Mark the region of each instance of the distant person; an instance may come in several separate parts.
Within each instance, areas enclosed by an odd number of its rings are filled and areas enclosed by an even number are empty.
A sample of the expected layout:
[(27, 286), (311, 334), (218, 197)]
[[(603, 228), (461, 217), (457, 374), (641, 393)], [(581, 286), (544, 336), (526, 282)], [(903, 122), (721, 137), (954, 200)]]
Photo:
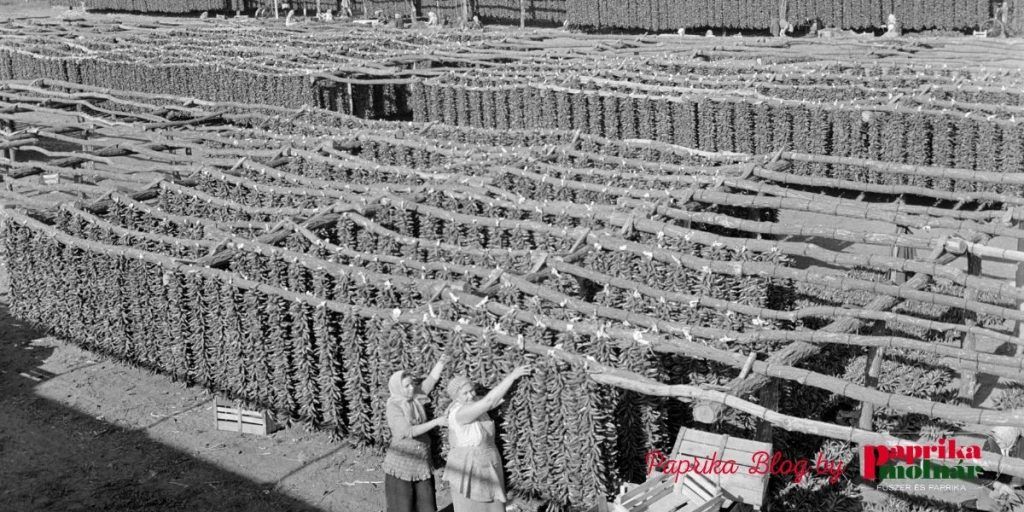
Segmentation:
[(793, 32), (795, 28), (789, 21), (785, 19), (780, 19), (779, 26), (780, 30), (777, 36), (780, 37), (786, 37), (788, 34)]
[(894, 14), (890, 13), (887, 19), (887, 31), (885, 34), (886, 37), (897, 37), (901, 36), (902, 32), (901, 25)]
[(1008, 5), (1006, 1), (1003, 1), (996, 10), (994, 19), (995, 23), (994, 25), (998, 28), (998, 35), (1002, 37), (1008, 37), (1008, 32), (1007, 28), (1008, 22)]
[(473, 383), (463, 376), (453, 377), (446, 388), (453, 403), (448, 412), (449, 441), (451, 447), (448, 454), (444, 477), (450, 484), (454, 512), (505, 512), (506, 495), (502, 460), (494, 442), (495, 428), (493, 421), (487, 413), (498, 406), (517, 379), (530, 373), (531, 367), (527, 365), (517, 367), (482, 398), (477, 399)]
[(437, 512), (433, 471), (434, 467), (431, 461), (431, 440), (428, 433), (436, 427), (447, 425), (447, 418), (443, 416), (428, 421), (424, 406), (428, 394), (434, 389), (448, 360), (447, 356), (441, 356), (420, 386), (416, 386), (411, 377), (401, 370), (393, 373), (388, 382), (390, 396), (386, 405), (386, 415), (391, 435), (391, 442), (384, 459), (386, 512)]

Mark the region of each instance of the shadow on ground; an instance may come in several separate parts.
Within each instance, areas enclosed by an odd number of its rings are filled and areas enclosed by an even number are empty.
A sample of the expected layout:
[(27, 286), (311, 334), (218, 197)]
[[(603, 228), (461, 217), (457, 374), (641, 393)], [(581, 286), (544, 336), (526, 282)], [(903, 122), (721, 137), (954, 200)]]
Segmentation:
[(19, 511), (225, 511), (315, 511), (319, 509), (274, 491), (271, 485), (260, 484), (152, 440), (143, 431), (127, 429), (36, 394), (36, 386), (62, 376), (40, 368), (55, 349), (35, 342), (47, 335), (11, 317), (5, 304), (0, 310), (0, 414), (0, 509)]

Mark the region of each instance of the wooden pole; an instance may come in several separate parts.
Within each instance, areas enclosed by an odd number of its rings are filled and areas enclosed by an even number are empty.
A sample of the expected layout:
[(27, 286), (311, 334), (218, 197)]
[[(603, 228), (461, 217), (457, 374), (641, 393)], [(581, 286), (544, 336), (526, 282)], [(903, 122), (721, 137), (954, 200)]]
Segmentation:
[[(868, 351), (865, 367), (865, 387), (877, 387), (885, 352), (883, 347), (871, 347)], [(862, 402), (859, 424), (859, 428), (871, 431), (873, 427), (874, 404)], [(915, 249), (902, 247), (894, 244), (891, 251), (892, 256), (911, 260), (915, 255)], [(902, 285), (907, 282), (907, 273), (898, 271), (890, 271), (890, 279), (893, 284)], [(911, 234), (910, 229), (904, 226), (897, 226), (897, 235), (904, 234)], [(875, 324), (875, 331), (882, 331), (886, 324), (879, 322)]]
[[(877, 385), (885, 352), (883, 347), (871, 347), (868, 352), (865, 367), (865, 386), (872, 387)], [(874, 405), (869, 403), (862, 403), (861, 413), (858, 427), (866, 430), (873, 430), (873, 421)], [(916, 250), (912, 248), (901, 247), (894, 244), (892, 248), (892, 256), (904, 259), (914, 259)], [(893, 284), (902, 285), (907, 282), (907, 273), (899, 271), (890, 271), (890, 279)], [(912, 234), (910, 229), (904, 226), (897, 226), (897, 235), (904, 234)], [(876, 330), (881, 331), (884, 323), (876, 323)]]
[[(766, 362), (777, 364), (792, 364), (819, 353), (821, 349), (818, 345), (801, 342), (791, 343), (784, 348), (772, 354)], [(752, 374), (742, 379), (733, 379), (728, 386), (730, 394), (740, 397), (748, 396), (768, 383), (770, 377), (759, 374)], [(821, 332), (836, 333), (850, 333), (860, 328), (862, 324), (860, 320), (849, 318), (843, 318), (835, 321), (823, 328)], [(878, 296), (862, 308), (868, 311), (888, 311), (900, 303), (902, 299), (890, 296)], [(959, 256), (955, 254), (946, 252), (944, 248), (936, 248), (929, 256), (927, 261), (940, 265), (946, 265), (956, 260)], [(907, 290), (920, 290), (932, 281), (928, 274), (916, 274), (901, 287)], [(723, 404), (712, 404), (714, 408), (720, 410)], [(977, 241), (976, 237), (972, 237), (972, 242)]]
[[(1024, 288), (1024, 262), (1018, 262), (1015, 277), (1015, 285), (1019, 288)], [(1020, 338), (1024, 337), (1024, 326), (1022, 326), (1022, 322), (1016, 322), (1014, 333), (1016, 337)], [(1024, 252), (1024, 238), (1017, 239), (1017, 250), (1023, 252)], [(1024, 229), (1024, 220), (1017, 220), (1014, 226), (1018, 229)], [(1024, 356), (1024, 346), (1018, 349), (1018, 355)], [(1024, 307), (1024, 301), (1017, 305), (1020, 307)]]
[(350, 81), (347, 85), (347, 98), (348, 110), (347, 114), (351, 115), (355, 115), (354, 110), (353, 84)]
[(275, 19), (279, 19), (279, 0), (273, 0), (274, 4), (274, 15)]
[[(913, 259), (915, 256), (915, 250), (912, 248), (899, 247), (894, 245), (892, 249), (892, 256), (895, 257), (905, 259)], [(905, 272), (893, 271), (890, 274), (890, 279), (893, 284), (901, 285), (906, 283), (907, 279), (907, 276)], [(905, 234), (908, 235), (912, 234), (910, 229), (904, 226), (897, 226), (897, 235)]]
[[(778, 410), (779, 400), (779, 384), (777, 379), (772, 379), (759, 393), (759, 402), (761, 406), (771, 410)], [(757, 423), (755, 434), (755, 440), (768, 443), (773, 443), (773, 424), (760, 418)]]
[[(1016, 268), (1014, 285), (1019, 288), (1024, 288), (1024, 262), (1018, 262)], [(1024, 457), (1024, 436), (1018, 438), (1015, 446), (1010, 449), (1010, 455), (1014, 457)], [(1020, 339), (1024, 339), (1024, 322), (1015, 322), (1014, 336)], [(1017, 239), (1017, 251), (1024, 251), (1024, 238)], [(1017, 357), (1024, 358), (1024, 346), (1018, 346), (1016, 352)], [(1024, 229), (1024, 220), (1018, 220), (1014, 223), (1014, 227), (1018, 229)], [(1018, 309), (1024, 313), (1024, 301), (1018, 301)], [(1024, 480), (1016, 476), (1013, 481), (1020, 483)]]
[[(12, 162), (16, 162), (16, 150), (14, 146), (8, 148), (7, 155), (8, 159)], [(11, 120), (7, 122), (7, 126), (8, 132), (13, 134), (16, 128), (15, 121)]]
[(521, 29), (525, 28), (526, 18), (526, 0), (520, 0), (520, 27)]
[[(872, 387), (877, 385), (884, 356), (884, 348), (880, 347), (871, 347), (868, 352), (867, 359), (865, 366), (865, 386)], [(874, 405), (870, 403), (862, 402), (861, 412), (859, 420), (859, 428), (873, 432), (873, 421)], [(885, 325), (881, 323), (877, 325)]]
[[(959, 401), (968, 405), (973, 404), (974, 400), (975, 390), (977, 386), (977, 373), (969, 371), (961, 371), (961, 381), (959, 391)], [(967, 253), (968, 270), (968, 274), (974, 276), (980, 276), (982, 268), (981, 263), (981, 258), (973, 253)], [(969, 353), (973, 353), (976, 348), (976, 335), (969, 333), (965, 333), (962, 343), (962, 348)], [(964, 322), (966, 326), (971, 327), (976, 326), (977, 320), (977, 316), (974, 312), (968, 311), (964, 311)], [(965, 299), (969, 301), (973, 300), (977, 300), (977, 290), (970, 287), (965, 288)]]
[[(1019, 458), (1024, 458), (1024, 435), (1017, 439), (1016, 445), (1010, 451), (1011, 456)], [(1024, 286), (1024, 263), (1019, 263), (1017, 269), (1015, 285), (1018, 287)], [(1022, 332), (1022, 322), (1017, 322), (1015, 330), (1015, 336), (1024, 340), (1024, 332)], [(1024, 357), (1024, 346), (1018, 346), (1017, 353), (1018, 357)], [(1018, 250), (1024, 250), (1024, 238), (1018, 240)], [(1014, 482), (1020, 483), (1024, 482), (1024, 478), (1018, 477), (1014, 477)], [(1018, 221), (1016, 226), (1024, 228), (1024, 222)], [(1024, 312), (1024, 301), (1019, 306), (1019, 310)]]

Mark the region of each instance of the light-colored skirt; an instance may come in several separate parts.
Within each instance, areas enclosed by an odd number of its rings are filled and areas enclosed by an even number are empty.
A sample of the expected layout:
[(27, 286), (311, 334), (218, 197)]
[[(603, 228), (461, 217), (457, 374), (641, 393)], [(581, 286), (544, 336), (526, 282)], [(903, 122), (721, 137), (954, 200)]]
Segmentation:
[(504, 510), (503, 503), (507, 501), (502, 462), (496, 447), (487, 445), (471, 447), (454, 447), (449, 451), (444, 477), (451, 485), (451, 490), (454, 502), (456, 494), (478, 503), (487, 503), (492, 502), (501, 503), (502, 507), (495, 510)]
[(453, 509), (454, 512), (506, 512), (506, 504), (499, 501), (493, 501), (485, 503), (474, 501), (457, 493), (451, 493)]

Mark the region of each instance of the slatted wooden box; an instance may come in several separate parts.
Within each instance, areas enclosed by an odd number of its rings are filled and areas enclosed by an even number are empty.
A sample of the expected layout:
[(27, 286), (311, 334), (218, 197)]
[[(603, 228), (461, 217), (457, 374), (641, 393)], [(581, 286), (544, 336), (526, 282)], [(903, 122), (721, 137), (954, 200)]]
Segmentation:
[(269, 411), (257, 411), (247, 410), (234, 404), (221, 402), (216, 399), (215, 404), (216, 422), (217, 430), (260, 435), (266, 436), (279, 429)]
[[(753, 465), (754, 453), (765, 452), (770, 459), (773, 452), (772, 444), (736, 437), (732, 437), (684, 427), (680, 429), (671, 456), (675, 459), (694, 459), (707, 460), (717, 452), (717, 460), (735, 460), (739, 470), (734, 474), (715, 474), (703, 475), (724, 492), (728, 500), (749, 505), (758, 510), (763, 506), (769, 475), (765, 474), (750, 474), (750, 469)], [(676, 493), (686, 492), (681, 483), (676, 483)]]
[(750, 474), (756, 452), (763, 452), (762, 457), (770, 458), (772, 454), (772, 444), (685, 428), (681, 428), (669, 458), (678, 461), (685, 460), (703, 466), (701, 461), (713, 458), (722, 461), (734, 460), (737, 467), (736, 473), (718, 474), (703, 474), (697, 470), (689, 470), (679, 474), (665, 474), (654, 471), (642, 485), (624, 485), (623, 493), (613, 503), (601, 503), (589, 512), (712, 512), (729, 509), (735, 505), (742, 504), (759, 510), (763, 504), (768, 481), (768, 474)]
[[(718, 489), (703, 475), (688, 473), (681, 476), (676, 484), (672, 484), (676, 480), (676, 476), (656, 472), (645, 483), (635, 487), (619, 497), (616, 502), (607, 506), (606, 512), (716, 512), (733, 503), (725, 499), (724, 494)], [(676, 486), (681, 486), (683, 492), (676, 492)]]

